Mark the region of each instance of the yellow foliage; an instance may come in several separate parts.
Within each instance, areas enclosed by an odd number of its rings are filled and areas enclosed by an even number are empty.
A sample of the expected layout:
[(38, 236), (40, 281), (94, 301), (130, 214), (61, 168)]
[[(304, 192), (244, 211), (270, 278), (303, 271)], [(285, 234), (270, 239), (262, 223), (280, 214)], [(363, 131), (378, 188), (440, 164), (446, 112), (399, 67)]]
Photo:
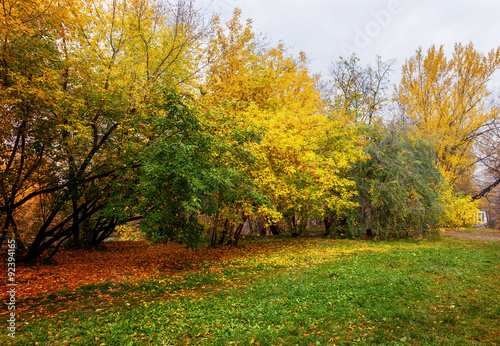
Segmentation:
[(481, 54), (475, 50), (472, 43), (465, 46), (457, 43), (454, 48), (453, 56), (450, 60), (445, 57), (443, 47), (432, 46), (425, 55), (421, 48), (417, 51), (416, 55), (409, 59), (403, 67), (401, 83), (396, 90), (397, 99), (409, 122), (415, 125), (422, 134), (434, 138), (438, 155), (438, 163), (447, 179), (456, 185), (468, 183), (475, 167), (474, 145), (477, 139), (482, 133), (481, 129), (498, 116), (498, 109), (493, 109), (489, 107), (485, 99), (489, 92), (487, 84), (493, 74), (500, 66), (500, 48), (493, 50), (486, 55)]
[(144, 239), (144, 236), (142, 232), (136, 227), (129, 225), (125, 224), (125, 225), (116, 226), (116, 234), (119, 235), (121, 240), (137, 240)]
[[(349, 168), (352, 162), (358, 159), (361, 154), (353, 144), (348, 140), (350, 132), (335, 125), (333, 121), (319, 114), (277, 112), (265, 122), (267, 130), (261, 143), (255, 145), (253, 149), (257, 159), (252, 174), (259, 189), (272, 197), (273, 203), (279, 211), (284, 212), (291, 211), (312, 213), (320, 216), (326, 207), (339, 210), (353, 206), (350, 200), (354, 193), (354, 183), (341, 174)], [(344, 146), (340, 149), (334, 150), (325, 148), (329, 131), (338, 134), (337, 142), (344, 139)]]
[[(245, 26), (240, 23), (240, 11), (236, 10), (233, 17), (227, 24), (225, 29), (219, 25), (216, 29), (217, 34), (210, 44), (210, 50), (213, 62), (204, 78), (200, 100), (201, 106), (209, 116), (207, 120), (217, 125), (221, 136), (234, 129), (235, 123), (243, 129), (254, 129), (263, 130), (262, 141), (248, 143), (246, 147), (256, 158), (254, 163), (241, 162), (240, 169), (253, 179), (258, 189), (271, 199), (271, 206), (260, 206), (259, 213), (269, 220), (278, 221), (283, 215), (292, 213), (321, 215), (327, 206), (331, 209), (341, 209), (352, 207), (353, 203), (349, 201), (354, 193), (353, 182), (346, 178), (345, 173), (352, 163), (361, 157), (361, 151), (355, 142), (355, 128), (325, 114), (320, 92), (316, 87), (317, 77), (311, 75), (306, 65), (306, 56), (302, 53), (297, 60), (289, 56), (282, 45), (270, 48), (259, 47), (254, 40), (255, 36), (249, 21)], [(233, 121), (228, 129), (218, 122), (218, 117), (210, 115), (221, 113)]]
[(473, 201), (469, 196), (463, 195), (453, 195), (451, 187), (448, 187), (443, 193), (442, 197), (443, 201), (444, 211), (442, 215), (442, 226), (447, 227), (472, 227), (477, 221), (477, 216), (479, 212), (478, 205), (479, 201)]

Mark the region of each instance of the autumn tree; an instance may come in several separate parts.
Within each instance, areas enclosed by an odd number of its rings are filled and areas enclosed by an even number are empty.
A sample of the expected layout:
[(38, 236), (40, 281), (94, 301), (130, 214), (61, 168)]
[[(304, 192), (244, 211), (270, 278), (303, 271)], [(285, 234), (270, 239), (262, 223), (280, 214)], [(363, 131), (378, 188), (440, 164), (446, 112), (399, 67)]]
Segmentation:
[(480, 138), (488, 132), (489, 127), (498, 117), (498, 108), (491, 108), (488, 102), (489, 91), (488, 83), (500, 65), (500, 48), (485, 54), (476, 51), (472, 43), (465, 45), (456, 43), (451, 59), (446, 58), (443, 45), (438, 48), (433, 46), (425, 52), (419, 47), (415, 56), (407, 60), (402, 70), (402, 79), (396, 90), (396, 99), (402, 111), (402, 117), (408, 123), (417, 127), (420, 134), (432, 137), (436, 145), (439, 166), (448, 180), (459, 190), (466, 190), (471, 184), (471, 180), (477, 161), (475, 146)]
[[(497, 120), (496, 122), (488, 125), (488, 129), (484, 136), (480, 137), (476, 148), (479, 154), (480, 166), (480, 174), (478, 174), (481, 180), (478, 184), (478, 192), (473, 197), (473, 199), (479, 199), (487, 196), (496, 187), (500, 184), (500, 124)], [(499, 107), (495, 103), (493, 107)]]
[(359, 59), (354, 54), (348, 58), (341, 58), (337, 61), (332, 63), (329, 76), (330, 80), (324, 82), (323, 92), (323, 96), (331, 106), (336, 108), (346, 115), (350, 115), (353, 121), (363, 124), (370, 124), (375, 120), (381, 120), (378, 114), (388, 100), (386, 92), (388, 85), (390, 72), (394, 61), (384, 61), (378, 56), (374, 66), (370, 65), (363, 67), (359, 65)]
[[(67, 13), (62, 6), (57, 6), (41, 1), (4, 1), (0, 12), (1, 18), (0, 34), (2, 42), (0, 72), (1, 79), (0, 156), (0, 220), (2, 224), (2, 241), (9, 232), (13, 233), (21, 250), (24, 250), (16, 219), (16, 210), (34, 197), (57, 190), (60, 186), (56, 172), (56, 159), (47, 154), (53, 149), (52, 138), (56, 136), (55, 123), (50, 117), (51, 110), (64, 100), (59, 90), (61, 75), (63, 71), (56, 43), (56, 39), (61, 28), (59, 24)], [(73, 23), (67, 20), (67, 27), (71, 27)]]
[[(259, 191), (270, 199), (270, 205), (258, 205), (250, 200), (233, 206), (247, 206), (245, 214), (257, 213), (266, 219), (272, 227), (278, 220), (283, 220), (291, 232), (300, 232), (309, 217), (323, 214), (326, 205), (337, 208), (351, 207), (349, 200), (352, 192), (352, 183), (343, 173), (348, 166), (360, 156), (352, 141), (345, 140), (353, 134), (352, 129), (324, 113), (324, 107), (317, 86), (317, 78), (311, 75), (307, 68), (307, 58), (303, 53), (297, 58), (290, 56), (282, 45), (274, 47), (263, 47), (257, 43), (249, 21), (244, 26), (240, 20), (240, 11), (236, 10), (226, 27), (217, 27), (217, 35), (211, 43), (210, 50), (213, 56), (219, 57), (209, 69), (202, 88), (201, 104), (208, 110), (232, 119), (238, 130), (262, 131), (262, 139), (245, 144), (255, 158), (255, 162), (241, 162), (238, 167), (252, 179)], [(228, 214), (236, 214), (234, 210)]]
[[(111, 186), (120, 175), (120, 170), (138, 165), (132, 159), (158, 135), (150, 125), (155, 108), (164, 104), (165, 88), (181, 89), (196, 70), (202, 40), (207, 32), (203, 21), (194, 8), (192, 1), (179, 1), (175, 3), (136, 0), (132, 1), (74, 3), (70, 1), (46, 4), (42, 1), (30, 13), (31, 6), (17, 2), (5, 3), (2, 48), (3, 103), (2, 126), (2, 195), (7, 196), (0, 207), (3, 214), (4, 234), (15, 230), (16, 210), (37, 196), (45, 196), (46, 203), (43, 217), (33, 226), (38, 229), (27, 253), (27, 258), (35, 258), (48, 249), (70, 238), (77, 244), (86, 237), (96, 244), (112, 231), (117, 221), (113, 214), (102, 214), (110, 199)], [(18, 15), (27, 15), (30, 20), (19, 20)], [(19, 29), (11, 23), (25, 23)]]
[(403, 124), (393, 123), (386, 125), (377, 125), (370, 130), (370, 141), (364, 149), (368, 156), (367, 160), (360, 162), (353, 166), (352, 174), (356, 182), (358, 207), (348, 214), (346, 227), (339, 230), (346, 234), (357, 235), (367, 232), (382, 237), (405, 237), (426, 232), (438, 226), (441, 219), (443, 206), (441, 195), (444, 182), (435, 161), (435, 153), (432, 142), (424, 137), (416, 137), (411, 134), (412, 130)]
[[(499, 197), (498, 185), (500, 185), (500, 125), (497, 120), (495, 123), (488, 125), (488, 131), (479, 139), (475, 149), (478, 154), (478, 168), (474, 176), (474, 194), (471, 199), (478, 202), (480, 208), (489, 212), (488, 218), (490, 227), (494, 225), (498, 222), (500, 200)], [(498, 104), (493, 104), (492, 107), (498, 107)]]
[[(386, 90), (389, 82), (389, 75), (393, 61), (385, 62), (378, 56), (374, 65), (361, 66), (358, 58), (353, 55), (348, 58), (341, 58), (337, 61), (332, 63), (328, 79), (321, 82), (322, 96), (326, 103), (328, 113), (343, 122), (343, 126), (355, 129), (357, 136), (351, 136), (352, 142), (359, 150), (370, 144), (371, 137), (370, 132), (381, 123), (383, 115), (382, 110), (388, 102)], [(352, 209), (344, 210), (328, 209), (324, 221), (327, 234), (337, 231), (345, 235), (349, 221), (347, 216), (352, 214)], [(355, 175), (350, 176), (355, 179)]]

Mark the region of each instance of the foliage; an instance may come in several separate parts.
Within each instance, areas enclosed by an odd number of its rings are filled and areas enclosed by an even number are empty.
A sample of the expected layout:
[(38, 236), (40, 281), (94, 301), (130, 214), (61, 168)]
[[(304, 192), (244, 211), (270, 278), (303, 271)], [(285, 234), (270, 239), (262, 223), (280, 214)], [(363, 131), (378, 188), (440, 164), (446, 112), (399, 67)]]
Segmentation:
[(444, 208), (444, 213), (442, 217), (441, 225), (445, 227), (471, 227), (477, 223), (479, 210), (478, 207), (478, 201), (474, 201), (468, 196), (464, 194), (453, 194), (451, 188), (443, 190), (443, 196), (442, 196)]
[[(489, 126), (487, 133), (479, 139), (475, 149), (479, 152), (479, 160), (484, 168), (479, 175), (481, 181), (478, 185), (481, 190), (475, 193), (472, 198), (475, 200), (481, 199), (480, 206), (483, 209), (487, 210), (493, 214), (495, 214), (498, 209), (498, 204), (499, 200), (498, 195), (498, 190), (492, 190), (500, 184), (499, 167), (500, 169), (500, 153), (499, 149), (500, 139), (500, 125), (498, 117), (495, 122)], [(498, 223), (498, 220), (489, 220), (493, 223)], [(480, 199), (483, 197), (488, 197), (486, 198)]]
[(488, 126), (498, 117), (498, 109), (489, 105), (487, 97), (490, 93), (487, 84), (493, 74), (500, 66), (500, 48), (491, 51), (487, 54), (482, 54), (476, 51), (472, 43), (465, 45), (457, 43), (454, 48), (453, 55), (449, 60), (445, 57), (443, 45), (437, 49), (434, 45), (425, 52), (419, 48), (414, 56), (408, 60), (403, 67), (400, 85), (396, 89), (397, 100), (403, 112), (403, 117), (407, 122), (416, 126), (423, 135), (433, 137), (438, 157), (438, 165), (447, 179), (458, 189), (464, 190), (470, 184), (476, 161), (474, 150), (477, 140), (487, 132)]
[[(212, 247), (228, 244), (236, 245), (247, 227), (262, 234), (268, 225), (275, 234), (285, 230), (296, 235), (303, 233), (309, 220), (333, 216), (335, 224), (349, 228), (350, 236), (370, 227), (385, 233), (421, 232), (435, 224), (437, 193), (440, 188), (439, 175), (430, 161), (434, 153), (424, 138), (432, 138), (441, 170), (453, 182), (470, 178), (474, 145), (487, 124), (498, 114), (486, 106), (486, 82), (499, 65), (498, 50), (484, 57), (471, 46), (456, 45), (453, 59), (446, 61), (441, 50), (430, 49), (426, 58), (420, 50), (405, 66), (398, 96), (406, 121), (419, 129), (415, 137), (403, 139), (409, 133), (383, 128), (379, 111), (388, 99), (384, 93), (391, 64), (377, 59), (375, 67), (360, 68), (358, 58), (343, 59), (332, 67), (333, 90), (328, 101), (321, 94), (320, 77), (310, 73), (305, 53), (293, 57), (283, 45), (264, 44), (252, 27), (251, 19), (243, 23), (239, 8), (227, 23), (222, 24), (217, 16), (209, 19), (194, 7), (193, 0), (76, 1), (66, 0), (55, 2), (5, 0), (0, 11), (0, 114), (0, 242), (8, 236), (16, 237), (20, 260), (35, 260), (41, 256), (52, 258), (62, 246), (96, 248), (117, 229), (135, 220), (148, 239), (157, 242), (175, 241), (193, 248), (209, 241)], [(465, 201), (446, 195), (447, 224)], [(375, 130), (365, 135), (361, 130), (364, 125), (374, 125)]]
[[(211, 42), (210, 52), (221, 59), (209, 68), (209, 73), (205, 79), (200, 100), (202, 107), (216, 109), (234, 120), (235, 126), (241, 129), (253, 129), (262, 133), (262, 140), (246, 144), (256, 161), (249, 163), (240, 163), (240, 170), (253, 180), (257, 189), (271, 201), (266, 205), (257, 205), (257, 212), (271, 225), (284, 220), (288, 231), (299, 233), (304, 229), (306, 221), (312, 217), (323, 216), (326, 207), (341, 209), (352, 207), (353, 182), (348, 179), (345, 173), (361, 155), (360, 147), (355, 146), (356, 128), (347, 124), (338, 112), (327, 118), (317, 86), (317, 77), (311, 76), (306, 66), (306, 56), (302, 53), (297, 60), (289, 56), (282, 44), (275, 47), (263, 47), (258, 44), (249, 21), (245, 26), (240, 23), (240, 11), (236, 10), (233, 17), (226, 25), (226, 30), (216, 25), (217, 35)], [(228, 133), (235, 130), (222, 127), (222, 131)]]
[[(26, 28), (4, 33), (4, 85), (6, 122), (2, 122), (2, 210), (3, 236), (13, 232), (22, 246), (21, 237), (30, 237), (25, 228), (20, 235), (17, 224), (27, 224), (22, 212), (28, 204), (35, 207), (35, 220), (29, 223), (35, 234), (26, 253), (26, 259), (35, 259), (49, 250), (52, 257), (63, 244), (69, 242), (75, 246), (98, 246), (118, 226), (137, 219), (150, 239), (180, 241), (192, 247), (200, 243), (205, 224), (212, 236), (211, 244), (236, 243), (249, 217), (265, 218), (270, 225), (284, 219), (292, 232), (301, 232), (308, 218), (322, 215), (326, 207), (341, 210), (352, 206), (353, 184), (345, 173), (361, 155), (360, 148), (351, 141), (357, 128), (346, 124), (341, 114), (324, 115), (316, 77), (310, 75), (304, 53), (296, 60), (280, 45), (270, 48), (257, 45), (250, 21), (245, 26), (240, 23), (240, 11), (236, 10), (225, 30), (215, 17), (208, 31), (189, 0), (174, 3), (140, 2), (89, 2), (79, 8), (71, 1), (50, 5), (31, 25), (44, 28), (38, 40), (30, 40)], [(196, 65), (202, 58), (207, 66), (196, 80)], [(22, 55), (31, 46), (34, 56)], [(194, 89), (195, 81), (200, 83), (198, 96)], [(214, 33), (208, 42), (204, 41), (210, 31)]]
[(357, 211), (357, 217), (350, 217), (350, 226), (354, 223), (365, 229), (369, 229), (379, 236), (390, 236), (405, 237), (414, 234), (420, 235), (437, 226), (438, 219), (440, 212), (440, 196), (442, 181), (442, 177), (434, 161), (435, 153), (431, 143), (424, 138), (414, 137), (409, 129), (399, 124), (392, 124), (386, 127), (381, 125), (373, 127), (368, 134), (370, 141), (364, 149), (369, 156), (369, 159), (354, 166), (352, 173), (356, 179), (360, 207)]
[(130, 157), (135, 157), (146, 146), (152, 130), (150, 117), (155, 114), (155, 103), (161, 103), (164, 89), (187, 87), (182, 83), (191, 77), (200, 53), (199, 46), (206, 33), (200, 17), (189, 0), (172, 3), (139, 0), (135, 1), (106, 1), (37, 3), (32, 12), (24, 10), (32, 8), (32, 2), (4, 2), (2, 26), (2, 117), (0, 139), (2, 203), (0, 207), (3, 237), (10, 233), (19, 238), (27, 235), (18, 233), (17, 225), (23, 218), (21, 207), (39, 197), (41, 202), (35, 205), (39, 217), (34, 224), (37, 230), (24, 258), (35, 259), (51, 248), (53, 255), (63, 243), (70, 240), (75, 245), (96, 246), (112, 232), (118, 220), (113, 215), (104, 212), (120, 178), (127, 177), (127, 182), (132, 181), (137, 162), (131, 162)]
[(143, 233), (135, 226), (130, 224), (126, 224), (124, 225), (120, 225), (116, 226), (116, 235), (119, 240), (126, 241), (134, 241), (139, 240), (143, 238)]
[[(65, 99), (58, 90), (63, 65), (58, 53), (56, 41), (60, 32), (60, 20), (66, 13), (63, 6), (48, 6), (44, 1), (4, 1), (2, 5), (0, 31), (1, 36), (0, 93), (1, 106), (0, 129), (0, 219), (2, 230), (2, 242), (8, 231), (14, 236), (23, 251), (22, 232), (17, 226), (19, 219), (19, 208), (25, 201), (24, 196), (36, 196), (40, 189), (51, 189), (57, 182), (55, 161), (46, 153), (55, 149), (51, 139), (59, 135), (55, 128), (55, 122), (47, 116), (54, 108), (58, 108)], [(69, 20), (68, 27), (72, 27), (73, 23)]]
[[(221, 211), (227, 203), (240, 203), (249, 199), (257, 202), (264, 203), (263, 199), (255, 190), (251, 181), (235, 169), (225, 157), (238, 157), (240, 163), (253, 158), (241, 147), (241, 143), (256, 138), (251, 133), (240, 134), (240, 138), (218, 138), (212, 135), (210, 129), (205, 128), (194, 108), (190, 108), (182, 97), (175, 93), (168, 93), (160, 111), (154, 117), (157, 138), (140, 155), (139, 183), (133, 197), (139, 196), (138, 209), (132, 210), (145, 218), (141, 222), (141, 227), (151, 240), (155, 240), (180, 242), (191, 247), (199, 245), (202, 240), (203, 227), (199, 220), (202, 215), (211, 216)], [(232, 142), (227, 144), (226, 139)]]

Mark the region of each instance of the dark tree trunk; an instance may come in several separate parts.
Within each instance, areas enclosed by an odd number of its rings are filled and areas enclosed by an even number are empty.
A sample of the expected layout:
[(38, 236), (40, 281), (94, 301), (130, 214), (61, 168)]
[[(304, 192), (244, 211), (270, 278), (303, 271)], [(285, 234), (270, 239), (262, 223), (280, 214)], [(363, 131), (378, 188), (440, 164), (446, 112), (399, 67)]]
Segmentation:
[(329, 217), (325, 217), (323, 220), (325, 227), (325, 234), (328, 235), (331, 233), (331, 229), (332, 225), (331, 219)]
[(229, 219), (226, 219), (224, 223), (224, 224), (221, 236), (219, 240), (218, 245), (222, 245), (224, 242), (227, 235), (230, 234), (231, 230), (230, 222)]
[(500, 178), (494, 182), (484, 189), (479, 193), (473, 196), (472, 199), (473, 201), (483, 197), (488, 193), (494, 188), (498, 185), (500, 184)]
[(271, 233), (274, 235), (278, 235), (282, 233), (280, 229), (279, 229), (277, 225), (273, 224), (269, 226), (270, 228)]
[(216, 247), (218, 235), (217, 232), (218, 232), (219, 218), (219, 213), (216, 213), (214, 222), (212, 227), (211, 242), (211, 246), (212, 248)]
[(228, 240), (228, 245), (232, 245), (237, 246), (239, 240), (243, 230), (245, 224), (249, 218), (249, 216), (243, 216), (243, 220), (242, 221), (237, 227), (234, 233), (233, 239), (229, 239), (232, 241), (230, 243)]

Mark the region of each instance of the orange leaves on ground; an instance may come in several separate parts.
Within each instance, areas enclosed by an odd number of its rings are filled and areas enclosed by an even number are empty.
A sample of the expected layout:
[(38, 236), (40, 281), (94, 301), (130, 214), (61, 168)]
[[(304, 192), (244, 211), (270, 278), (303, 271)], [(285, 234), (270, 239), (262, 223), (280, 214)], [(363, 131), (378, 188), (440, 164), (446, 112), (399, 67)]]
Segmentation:
[(107, 242), (104, 250), (87, 251), (83, 250), (71, 250), (58, 253), (55, 257), (56, 265), (42, 265), (30, 267), (23, 266), (17, 267), (17, 299), (23, 300), (46, 295), (63, 290), (74, 290), (83, 285), (104, 283), (108, 281), (125, 282), (132, 282), (198, 269), (204, 264), (221, 260), (243, 256), (250, 252), (255, 253), (269, 250), (278, 246), (277, 244), (260, 245), (248, 245), (244, 248), (211, 248), (194, 251), (186, 249), (183, 245), (172, 244), (150, 245), (145, 242), (127, 242)]

